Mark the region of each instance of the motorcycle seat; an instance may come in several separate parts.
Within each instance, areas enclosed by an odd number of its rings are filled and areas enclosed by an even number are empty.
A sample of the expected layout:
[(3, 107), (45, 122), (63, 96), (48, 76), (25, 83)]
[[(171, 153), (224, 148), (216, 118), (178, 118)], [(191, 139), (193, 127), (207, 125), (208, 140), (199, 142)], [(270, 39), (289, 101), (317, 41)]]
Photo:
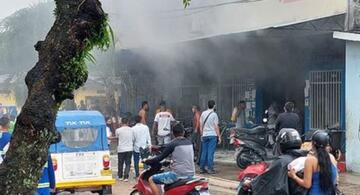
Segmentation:
[(262, 127), (254, 127), (256, 128), (248, 129), (244, 128), (238, 129), (240, 130), (237, 132), (242, 133), (253, 135), (258, 134), (266, 134), (266, 129)]
[(171, 184), (167, 184), (164, 186), (164, 190), (166, 191), (170, 191), (169, 190), (177, 187), (180, 186), (184, 185), (193, 180), (195, 179), (193, 178), (189, 178), (187, 179), (181, 179)]

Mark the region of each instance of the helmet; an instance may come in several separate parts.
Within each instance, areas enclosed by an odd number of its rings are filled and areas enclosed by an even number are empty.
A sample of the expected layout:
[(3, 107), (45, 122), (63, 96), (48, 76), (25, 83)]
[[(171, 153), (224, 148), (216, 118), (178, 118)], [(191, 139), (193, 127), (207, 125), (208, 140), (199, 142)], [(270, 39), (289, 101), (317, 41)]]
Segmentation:
[(313, 144), (317, 147), (324, 148), (330, 144), (330, 137), (328, 133), (324, 131), (320, 130), (317, 131), (313, 134), (312, 139)]
[(301, 138), (297, 130), (290, 128), (285, 128), (281, 129), (277, 137), (276, 138), (276, 142), (280, 144), (280, 147), (282, 151), (289, 149), (300, 149), (302, 142)]

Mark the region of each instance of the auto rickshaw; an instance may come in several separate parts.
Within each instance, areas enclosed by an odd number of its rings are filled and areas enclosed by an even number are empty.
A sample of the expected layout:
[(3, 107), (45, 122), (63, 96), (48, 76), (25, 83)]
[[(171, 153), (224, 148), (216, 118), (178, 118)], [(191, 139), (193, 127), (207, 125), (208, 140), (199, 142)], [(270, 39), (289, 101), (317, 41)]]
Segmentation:
[(100, 112), (94, 111), (63, 111), (58, 112), (55, 124), (56, 128), (61, 134), (62, 138), (61, 142), (51, 146), (50, 150), (56, 178), (56, 192), (65, 191), (75, 192), (80, 191), (90, 191), (101, 195), (106, 194), (111, 194), (111, 186), (116, 182), (113, 178), (110, 160), (110, 155), (106, 133), (106, 126), (104, 117)]

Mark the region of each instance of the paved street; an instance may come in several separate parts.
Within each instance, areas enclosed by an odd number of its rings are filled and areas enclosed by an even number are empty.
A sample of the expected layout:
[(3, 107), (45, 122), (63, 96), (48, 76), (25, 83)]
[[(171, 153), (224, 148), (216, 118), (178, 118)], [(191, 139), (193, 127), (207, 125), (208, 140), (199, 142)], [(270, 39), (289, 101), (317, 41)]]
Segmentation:
[[(136, 181), (132, 180), (128, 182), (117, 182), (113, 189), (113, 194), (118, 195), (129, 195), (132, 190), (133, 185), (134, 187), (135, 182)], [(231, 190), (222, 188), (217, 186), (211, 185), (210, 186), (210, 191), (211, 195), (225, 195), (223, 194), (230, 195), (236, 195), (235, 190)]]
[[(129, 195), (133, 189), (134, 183), (135, 185), (135, 180), (133, 179), (128, 182), (118, 181), (116, 183), (113, 187), (113, 194), (116, 195)], [(236, 194), (235, 190), (231, 189), (227, 189), (222, 187), (220, 187), (217, 185), (211, 185), (211, 183), (209, 189), (211, 195), (236, 195)], [(93, 195), (93, 193), (87, 192), (83, 192), (81, 193), (77, 193), (74, 195)], [(224, 181), (220, 181), (220, 183), (224, 183)], [(67, 193), (63, 193), (60, 195), (64, 195)]]
[[(236, 194), (236, 188), (238, 183), (236, 181), (236, 177), (239, 170), (238, 168), (232, 166), (222, 165), (218, 165), (217, 168), (217, 174), (211, 176), (207, 175), (199, 175), (209, 179), (209, 183), (210, 185), (209, 190), (211, 194), (212, 195), (231, 195)], [(116, 185), (114, 186), (113, 187), (113, 193), (117, 195), (123, 195), (130, 194), (135, 183), (135, 179), (132, 179), (128, 182), (117, 181)]]
[[(234, 165), (224, 164), (226, 165), (220, 164), (216, 164), (216, 168), (217, 172), (215, 175), (200, 175), (208, 178), (209, 180), (210, 187), (209, 187), (211, 195), (236, 195), (236, 189), (238, 182), (235, 180), (240, 170)], [(340, 175), (340, 189), (347, 195), (358, 195), (360, 191), (360, 175), (356, 175), (347, 173)], [(113, 188), (113, 195), (126, 195), (130, 194), (135, 183), (135, 179), (130, 179), (130, 181), (128, 182), (117, 181)], [(78, 195), (89, 195), (92, 193), (75, 193)]]
[[(238, 184), (237, 179), (240, 169), (234, 164), (232, 151), (217, 151), (216, 156), (216, 161), (215, 166), (216, 174), (212, 175), (198, 175), (209, 179), (209, 188), (211, 195), (236, 195), (236, 189)], [(356, 175), (348, 173), (340, 175), (340, 189), (347, 195), (358, 195), (360, 191), (360, 175)], [(131, 178), (129, 182), (117, 181), (113, 188), (113, 195), (128, 195), (133, 189), (135, 182), (133, 178), (134, 175), (132, 166), (131, 171)], [(116, 155), (112, 155), (111, 159), (114, 176), (116, 176), (117, 170), (117, 160)], [(92, 193), (75, 193), (78, 195), (89, 195)], [(197, 174), (199, 171), (197, 166), (197, 168)]]

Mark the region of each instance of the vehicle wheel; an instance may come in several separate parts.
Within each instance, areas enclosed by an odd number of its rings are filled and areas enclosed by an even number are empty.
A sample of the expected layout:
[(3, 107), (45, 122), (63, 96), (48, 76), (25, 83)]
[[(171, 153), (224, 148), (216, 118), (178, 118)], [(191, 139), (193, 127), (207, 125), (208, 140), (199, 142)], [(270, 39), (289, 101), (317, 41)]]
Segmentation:
[(106, 195), (106, 191), (105, 190), (101, 190), (96, 192), (97, 193), (100, 195)]
[(242, 149), (244, 150), (240, 151), (236, 158), (236, 162), (238, 167), (242, 169), (244, 169), (248, 166), (256, 162), (258, 162), (262, 161), (262, 158), (257, 154), (253, 151), (249, 149)]
[(200, 192), (199, 192), (195, 190), (192, 191), (187, 193), (186, 195), (200, 195)]
[(135, 189), (136, 190), (134, 190), (129, 194), (132, 195), (142, 195), (142, 193)]
[(237, 193), (237, 195), (251, 195), (251, 193), (242, 189), (243, 188), (240, 188)]
[(98, 193), (100, 195), (111, 195), (112, 193), (112, 186), (104, 186), (102, 190), (95, 192)]

